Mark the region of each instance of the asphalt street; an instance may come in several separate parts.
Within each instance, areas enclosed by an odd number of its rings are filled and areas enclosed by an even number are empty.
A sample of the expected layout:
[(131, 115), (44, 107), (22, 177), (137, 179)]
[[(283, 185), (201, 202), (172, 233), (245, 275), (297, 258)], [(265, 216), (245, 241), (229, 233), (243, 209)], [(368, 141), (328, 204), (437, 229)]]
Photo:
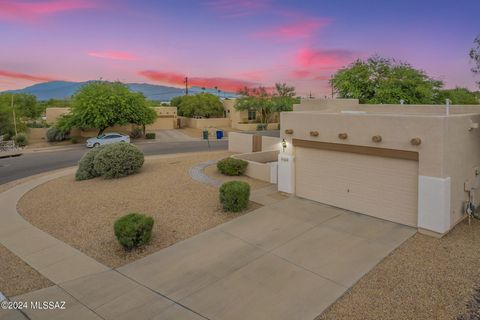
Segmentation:
[[(72, 166), (76, 165), (84, 153), (88, 151), (86, 147), (78, 145), (67, 149), (55, 151), (43, 151), (24, 153), (22, 156), (0, 159), (0, 184), (40, 173)], [(151, 155), (169, 154), (193, 152), (215, 151), (228, 150), (228, 141), (210, 141), (210, 149), (206, 141), (185, 141), (183, 142), (165, 142), (143, 143), (136, 145), (143, 151), (146, 156)]]

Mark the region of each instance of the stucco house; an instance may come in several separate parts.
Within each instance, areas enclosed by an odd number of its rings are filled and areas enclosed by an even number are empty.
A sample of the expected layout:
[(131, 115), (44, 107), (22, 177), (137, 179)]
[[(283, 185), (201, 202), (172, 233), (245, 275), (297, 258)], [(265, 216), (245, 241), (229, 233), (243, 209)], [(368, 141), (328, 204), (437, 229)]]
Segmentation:
[(285, 148), (278, 156), (278, 187), (280, 191), (292, 193), (300, 197), (418, 228), (420, 232), (440, 236), (446, 233), (466, 216), (466, 205), (470, 201), (477, 206), (480, 199), (480, 105), (360, 105), (357, 100), (304, 100), (300, 105), (296, 105), (293, 112), (282, 112), (281, 117), (281, 139)]

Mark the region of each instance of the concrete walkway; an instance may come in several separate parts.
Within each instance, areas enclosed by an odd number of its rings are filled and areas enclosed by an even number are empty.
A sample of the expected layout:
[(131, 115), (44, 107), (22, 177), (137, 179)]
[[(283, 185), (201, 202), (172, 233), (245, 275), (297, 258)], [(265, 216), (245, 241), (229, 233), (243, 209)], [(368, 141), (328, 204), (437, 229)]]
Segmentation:
[(192, 179), (205, 184), (218, 188), (222, 185), (222, 181), (212, 178), (205, 174), (204, 171), (205, 168), (211, 165), (215, 165), (219, 160), (210, 160), (196, 165), (189, 170), (189, 174)]
[(305, 200), (278, 194), (272, 187), (253, 191), (252, 195), (266, 206), (120, 268), (111, 270), (83, 254), (32, 226), (16, 213), (16, 203), (22, 194), (42, 183), (62, 175), (57, 173), (22, 184), (0, 194), (1, 211), (0, 242), (57, 285), (13, 298), (18, 301), (66, 301), (66, 310), (42, 311), (28, 309), (23, 313), (0, 310), (0, 319), (42, 319), (250, 319), (313, 319), (318, 315), (390, 252), (415, 233), (415, 229)]

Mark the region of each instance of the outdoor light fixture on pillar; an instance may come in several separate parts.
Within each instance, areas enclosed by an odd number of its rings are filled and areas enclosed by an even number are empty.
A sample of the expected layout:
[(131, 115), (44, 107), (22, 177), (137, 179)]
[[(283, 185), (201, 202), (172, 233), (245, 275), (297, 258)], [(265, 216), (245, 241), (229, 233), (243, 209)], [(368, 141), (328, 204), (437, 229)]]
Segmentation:
[(282, 139), (282, 148), (283, 150), (281, 151), (285, 152), (285, 150), (287, 147), (287, 141), (284, 139)]

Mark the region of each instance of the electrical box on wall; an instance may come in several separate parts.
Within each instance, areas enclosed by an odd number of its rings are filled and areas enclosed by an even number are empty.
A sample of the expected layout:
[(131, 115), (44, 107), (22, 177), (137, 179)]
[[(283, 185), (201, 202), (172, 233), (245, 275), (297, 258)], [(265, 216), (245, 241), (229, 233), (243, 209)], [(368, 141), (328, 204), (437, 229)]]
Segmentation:
[(294, 173), (295, 175), (294, 156), (292, 155), (286, 154), (281, 152), (278, 157), (278, 191), (294, 194), (295, 180)]
[(468, 177), (466, 181), (465, 182), (465, 191), (469, 191), (473, 189), (479, 189), (480, 187), (480, 167), (474, 167), (470, 172)]

